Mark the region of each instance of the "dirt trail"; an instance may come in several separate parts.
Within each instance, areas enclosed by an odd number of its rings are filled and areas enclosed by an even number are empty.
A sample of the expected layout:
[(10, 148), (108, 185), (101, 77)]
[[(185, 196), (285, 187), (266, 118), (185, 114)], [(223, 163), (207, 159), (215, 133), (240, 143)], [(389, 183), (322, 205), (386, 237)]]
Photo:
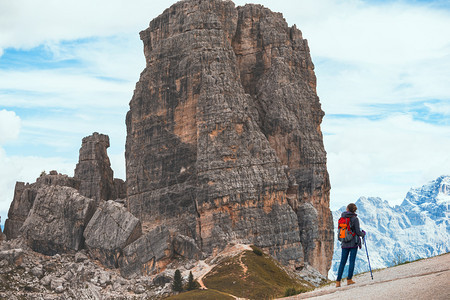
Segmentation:
[(446, 299), (450, 299), (450, 253), (447, 254), (402, 265), (373, 272), (374, 279), (371, 280), (370, 273), (366, 273), (358, 275), (353, 278), (356, 284), (347, 286), (346, 281), (342, 280), (342, 287), (336, 288), (334, 282), (331, 284), (310, 292), (291, 297), (282, 298), (283, 300), (310, 299), (341, 299), (362, 298), (366, 300), (375, 299)]
[[(209, 265), (204, 262), (198, 267), (199, 271), (198, 269), (197, 271), (195, 267), (193, 272), (196, 279), (200, 286), (200, 289), (207, 289), (207, 288), (204, 284), (203, 279), (215, 266), (215, 264)], [(241, 244), (238, 244), (231, 246), (224, 249), (218, 256), (224, 257), (236, 255), (236, 254), (245, 250), (252, 250), (250, 246), (248, 245)], [(242, 252), (240, 255), (240, 263), (244, 270), (244, 275), (247, 271), (247, 267), (242, 262)], [(235, 299), (239, 299), (241, 298), (236, 298), (234, 295)]]
[(204, 285), (203, 281), (203, 277), (210, 272), (213, 267), (214, 266), (207, 266), (204, 271), (204, 272), (201, 276), (197, 278), (197, 282), (199, 283), (200, 287), (200, 289), (206, 289), (208, 288)]
[(248, 270), (248, 267), (243, 263), (242, 258), (242, 257), (244, 253), (241, 253), (239, 257), (239, 263), (243, 270), (244, 278)]

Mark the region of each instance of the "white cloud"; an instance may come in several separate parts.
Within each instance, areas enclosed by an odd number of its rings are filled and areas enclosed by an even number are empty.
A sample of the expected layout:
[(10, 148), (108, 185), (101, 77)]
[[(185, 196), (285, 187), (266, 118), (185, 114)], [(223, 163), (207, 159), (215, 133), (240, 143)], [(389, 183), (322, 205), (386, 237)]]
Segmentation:
[(2, 104), (6, 106), (27, 107), (63, 107), (67, 108), (86, 107), (126, 107), (131, 96), (134, 83), (128, 82), (118, 82), (99, 79), (94, 77), (89, 74), (80, 74), (75, 69), (59, 69), (55, 70), (36, 70), (20, 71), (0, 70), (0, 91), (7, 91), (0, 94), (0, 100)]
[[(442, 29), (450, 27), (450, 12), (446, 10), (441, 10), (426, 3), (413, 3), (406, 1), (388, 1), (381, 3), (373, 1), (349, 0), (345, 1), (327, 0), (289, 0), (283, 1), (261, 0), (256, 2), (264, 4), (272, 10), (282, 12), (290, 25), (296, 24), (302, 31), (313, 50), (314, 56), (325, 57), (335, 60), (356, 63), (402, 64), (419, 60), (441, 58), (448, 54), (448, 48), (450, 44), (450, 36), (442, 33)], [(236, 1), (236, 3), (243, 4), (247, 1)]]
[(19, 134), (21, 125), (21, 119), (16, 115), (14, 111), (10, 111), (3, 109), (4, 110), (0, 110), (0, 145), (1, 145), (8, 141), (13, 140), (17, 138)]
[(145, 65), (145, 59), (143, 55), (142, 44), (137, 34), (129, 33), (125, 34), (94, 38), (83, 41), (68, 43), (53, 42), (46, 44), (46, 49), (52, 54), (55, 61), (76, 60), (82, 65), (77, 67), (84, 69), (86, 73), (92, 76), (106, 76), (110, 78), (119, 79), (127, 81), (131, 80), (137, 81), (139, 74)]
[(391, 4), (376, 6), (358, 4), (353, 1), (355, 4), (351, 6), (342, 2), (334, 6), (334, 12), (330, 14), (325, 13), (326, 19), (323, 18), (320, 22), (314, 22), (314, 27), (307, 23), (304, 30), (309, 32), (311, 44), (315, 47), (316, 55), (349, 62), (376, 63), (395, 65), (430, 59), (441, 58), (447, 54), (447, 48), (450, 41), (450, 37), (441, 33), (442, 28), (450, 28), (450, 15), (438, 11), (409, 5)]
[(317, 64), (316, 73), (318, 80), (318, 92), (326, 114), (349, 114), (372, 115), (377, 112), (370, 105), (377, 104), (406, 104), (420, 101), (440, 99), (450, 101), (450, 57), (449, 53), (449, 59), (431, 61), (399, 66), (365, 64), (353, 65), (348, 65), (337, 63), (333, 61), (327, 61)]
[(167, 7), (177, 1), (115, 0), (117, 1), (105, 0), (90, 1), (86, 0), (70, 1), (46, 0), (41, 1), (25, 0), (17, 0), (13, 1), (0, 1), (0, 50), (8, 47), (23, 48), (31, 48), (44, 43), (54, 41), (79, 39), (89, 37), (129, 33), (137, 35), (139, 31), (147, 28), (150, 20), (157, 16)]
[(324, 124), (326, 128), (324, 139), (325, 145), (328, 155), (328, 167), (330, 174), (332, 188), (331, 193), (332, 204), (333, 208), (338, 208), (347, 203), (356, 200), (361, 196), (379, 196), (397, 205), (403, 199), (410, 187), (423, 185), (427, 182), (450, 172), (450, 132), (447, 127), (428, 124), (415, 120), (410, 115), (396, 115), (380, 120), (370, 120), (362, 118), (346, 119), (325, 119)]
[(425, 105), (432, 113), (436, 113), (446, 115), (447, 117), (450, 116), (450, 101), (446, 101), (448, 102), (432, 103), (425, 103)]

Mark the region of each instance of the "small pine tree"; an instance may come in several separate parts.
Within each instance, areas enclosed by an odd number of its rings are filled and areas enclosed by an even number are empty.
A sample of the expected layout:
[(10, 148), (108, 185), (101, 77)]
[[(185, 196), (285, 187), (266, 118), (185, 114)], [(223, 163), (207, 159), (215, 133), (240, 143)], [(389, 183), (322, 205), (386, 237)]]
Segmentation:
[(296, 295), (299, 293), (295, 288), (288, 288), (285, 290), (285, 294), (284, 296), (286, 297)]
[(258, 249), (260, 248), (255, 247), (253, 248), (252, 248), (254, 253), (259, 256), (262, 256), (263, 254), (262, 250)]
[(183, 291), (182, 280), (181, 273), (178, 269), (175, 271), (174, 278), (172, 288), (174, 291), (179, 292)]
[(192, 272), (189, 273), (187, 288), (186, 288), (188, 291), (196, 289), (196, 284), (194, 280), (194, 278)]

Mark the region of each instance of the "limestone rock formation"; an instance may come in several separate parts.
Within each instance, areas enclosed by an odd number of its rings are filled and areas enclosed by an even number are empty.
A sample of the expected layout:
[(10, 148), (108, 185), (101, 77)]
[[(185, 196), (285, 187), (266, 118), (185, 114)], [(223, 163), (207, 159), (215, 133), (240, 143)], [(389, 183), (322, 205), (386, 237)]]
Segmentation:
[(101, 204), (98, 208), (90, 221), (87, 225), (84, 232), (85, 242), (87, 248), (91, 256), (99, 260), (106, 266), (116, 268), (118, 265), (119, 256), (121, 255), (122, 249), (140, 237), (142, 232), (140, 221), (130, 213), (122, 205), (111, 200)]
[(141, 237), (123, 249), (123, 254), (119, 260), (119, 265), (122, 276), (127, 277), (134, 275), (149, 275), (155, 272), (161, 271), (169, 262), (172, 257), (173, 252), (172, 241), (169, 230), (166, 226), (158, 226)]
[(125, 198), (126, 196), (124, 182), (121, 180), (114, 180), (113, 171), (110, 166), (110, 161), (107, 153), (107, 149), (110, 145), (108, 136), (95, 132), (93, 135), (83, 138), (79, 154), (79, 162), (76, 167), (74, 174), (74, 177), (81, 182), (79, 190), (82, 195), (94, 199), (98, 205), (101, 200), (113, 200), (117, 198)]
[(126, 185), (124, 181), (113, 177), (113, 173), (107, 153), (107, 149), (109, 146), (109, 136), (94, 132), (91, 136), (84, 137), (80, 151), (79, 162), (76, 167), (74, 178), (66, 175), (60, 174), (56, 171), (51, 171), (48, 175), (44, 173), (38, 178), (35, 183), (30, 184), (22, 182), (17, 182), (15, 187), (14, 198), (10, 206), (8, 214), (8, 218), (5, 222), (5, 227), (4, 232), (8, 240), (14, 239), (19, 236), (19, 231), (26, 219), (33, 205), (37, 192), (41, 187), (48, 186), (67, 186), (78, 190), (82, 196), (94, 199), (96, 207), (102, 201), (112, 199), (126, 199)]
[(50, 174), (43, 174), (38, 178), (37, 178), (35, 183), (30, 184), (22, 182), (17, 182), (15, 188), (14, 197), (8, 212), (8, 218), (5, 222), (4, 232), (8, 240), (9, 240), (19, 237), (19, 231), (26, 219), (33, 205), (39, 189), (46, 186), (65, 186), (77, 189), (79, 188), (80, 182), (66, 175), (62, 175), (55, 171), (51, 171)]
[(41, 187), (38, 191), (30, 212), (23, 225), (20, 230), (21, 234), (29, 244), (30, 248), (37, 252), (49, 255), (53, 255), (57, 253), (72, 252), (80, 250), (83, 246), (83, 233), (84, 229), (94, 213), (95, 209), (95, 205), (93, 200), (80, 195), (77, 190), (64, 186), (50, 186), (48, 187)]
[(141, 32), (146, 62), (146, 66), (137, 84), (127, 117), (127, 137), (126, 148), (128, 205), (130, 212), (141, 220), (146, 232), (163, 224), (173, 232), (193, 239), (200, 251), (212, 256), (231, 242), (254, 244), (266, 250), (285, 264), (300, 268), (306, 261), (326, 275), (331, 262), (333, 242), (333, 226), (329, 203), (330, 187), (320, 124), (324, 114), (316, 93), (316, 80), (307, 42), (295, 26), (289, 27), (281, 15), (259, 5), (248, 5), (236, 8), (231, 1), (213, 0), (209, 1), (191, 0), (176, 3), (151, 22), (149, 28)]

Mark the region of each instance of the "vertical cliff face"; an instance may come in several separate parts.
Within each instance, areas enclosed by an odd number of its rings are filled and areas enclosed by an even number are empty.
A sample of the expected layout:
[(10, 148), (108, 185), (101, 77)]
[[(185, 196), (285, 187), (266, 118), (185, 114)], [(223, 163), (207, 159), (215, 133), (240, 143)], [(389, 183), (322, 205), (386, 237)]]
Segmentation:
[(238, 9), (239, 17), (237, 30), (233, 40), (233, 47), (235, 51), (240, 71), (242, 84), (246, 92), (250, 94), (259, 113), (259, 122), (260, 128), (275, 151), (282, 164), (289, 167), (289, 185), (287, 196), (292, 207), (296, 211), (300, 225), (301, 239), (305, 252), (305, 260), (323, 271), (329, 266), (329, 258), (332, 254), (333, 232), (332, 216), (329, 207), (329, 179), (326, 167), (326, 157), (320, 125), (324, 115), (316, 91), (316, 79), (307, 41), (302, 38), (302, 33), (294, 26), (289, 28), (281, 14), (277, 14), (264, 7), (256, 5), (247, 5)]
[(142, 221), (144, 232), (163, 224), (179, 234), (193, 238), (203, 252), (213, 255), (230, 243), (237, 242), (254, 244), (267, 250), (285, 264), (300, 267), (306, 260), (325, 275), (330, 265), (333, 242), (333, 228), (329, 204), (329, 183), (320, 125), (323, 114), (315, 89), (315, 77), (308, 47), (299, 30), (294, 27), (289, 28), (282, 16), (258, 5), (248, 5), (236, 8), (231, 1), (209, 1), (193, 0), (178, 2), (150, 23), (149, 28), (141, 32), (147, 64), (136, 87), (127, 117), (126, 161), (127, 165), (127, 189), (129, 210)]

